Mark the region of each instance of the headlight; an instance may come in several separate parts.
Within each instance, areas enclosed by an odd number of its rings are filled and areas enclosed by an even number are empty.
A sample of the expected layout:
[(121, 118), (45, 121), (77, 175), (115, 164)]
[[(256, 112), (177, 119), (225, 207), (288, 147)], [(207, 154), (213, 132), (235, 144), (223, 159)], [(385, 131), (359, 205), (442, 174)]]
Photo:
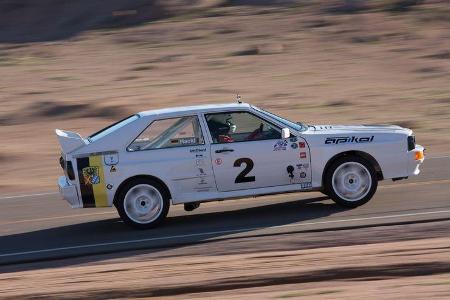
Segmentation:
[(422, 151), (417, 151), (415, 154), (415, 160), (423, 160), (424, 158), (424, 152)]

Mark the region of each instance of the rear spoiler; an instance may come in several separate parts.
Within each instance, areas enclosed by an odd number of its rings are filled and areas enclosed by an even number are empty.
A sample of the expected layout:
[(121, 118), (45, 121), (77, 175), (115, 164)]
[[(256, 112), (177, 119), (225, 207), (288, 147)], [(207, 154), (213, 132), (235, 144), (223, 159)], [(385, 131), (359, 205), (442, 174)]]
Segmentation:
[(63, 153), (67, 154), (84, 146), (87, 144), (86, 142), (78, 133), (67, 131), (56, 129), (55, 132), (56, 134)]

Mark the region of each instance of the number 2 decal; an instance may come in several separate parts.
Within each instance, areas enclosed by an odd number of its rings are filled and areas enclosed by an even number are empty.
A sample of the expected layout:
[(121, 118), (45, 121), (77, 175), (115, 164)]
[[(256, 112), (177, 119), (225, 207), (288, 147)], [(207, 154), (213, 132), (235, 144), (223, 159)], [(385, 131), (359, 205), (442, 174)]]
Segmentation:
[(238, 158), (234, 163), (234, 167), (239, 167), (244, 163), (246, 166), (242, 172), (236, 177), (235, 182), (235, 183), (239, 183), (254, 182), (255, 180), (255, 176), (245, 176), (249, 173), (250, 173), (254, 166), (254, 162), (249, 158)]

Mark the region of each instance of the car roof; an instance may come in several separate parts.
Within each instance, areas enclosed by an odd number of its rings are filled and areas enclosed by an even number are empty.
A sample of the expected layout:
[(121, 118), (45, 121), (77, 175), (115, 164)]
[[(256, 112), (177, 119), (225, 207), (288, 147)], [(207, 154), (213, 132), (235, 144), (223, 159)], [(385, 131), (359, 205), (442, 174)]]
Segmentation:
[(225, 104), (210, 104), (206, 105), (184, 106), (168, 108), (153, 110), (144, 111), (137, 113), (142, 117), (160, 115), (173, 114), (186, 113), (209, 112), (238, 109), (249, 108), (251, 104), (245, 103), (229, 103)]

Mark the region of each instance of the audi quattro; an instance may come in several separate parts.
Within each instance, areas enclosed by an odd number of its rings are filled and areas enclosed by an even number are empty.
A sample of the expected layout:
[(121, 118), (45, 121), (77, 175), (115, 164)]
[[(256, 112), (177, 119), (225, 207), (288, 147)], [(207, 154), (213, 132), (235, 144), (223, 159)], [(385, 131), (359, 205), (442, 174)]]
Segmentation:
[(293, 122), (257, 107), (244, 103), (232, 104), (192, 106), (146, 111), (135, 114), (105, 128), (85, 138), (74, 132), (56, 130), (61, 150), (60, 163), (64, 171), (64, 176), (59, 177), (58, 183), (61, 196), (74, 208), (105, 207), (114, 205), (124, 223), (139, 228), (148, 228), (156, 226), (166, 217), (170, 205), (184, 204), (186, 210), (194, 210), (202, 202), (268, 194), (303, 191), (322, 191), (338, 204), (347, 207), (357, 207), (369, 201), (376, 191), (379, 181), (388, 179), (397, 180), (420, 174), (419, 167), (424, 160), (424, 148), (416, 143), (412, 130), (393, 125), (351, 126), (329, 125), (309, 125)]

